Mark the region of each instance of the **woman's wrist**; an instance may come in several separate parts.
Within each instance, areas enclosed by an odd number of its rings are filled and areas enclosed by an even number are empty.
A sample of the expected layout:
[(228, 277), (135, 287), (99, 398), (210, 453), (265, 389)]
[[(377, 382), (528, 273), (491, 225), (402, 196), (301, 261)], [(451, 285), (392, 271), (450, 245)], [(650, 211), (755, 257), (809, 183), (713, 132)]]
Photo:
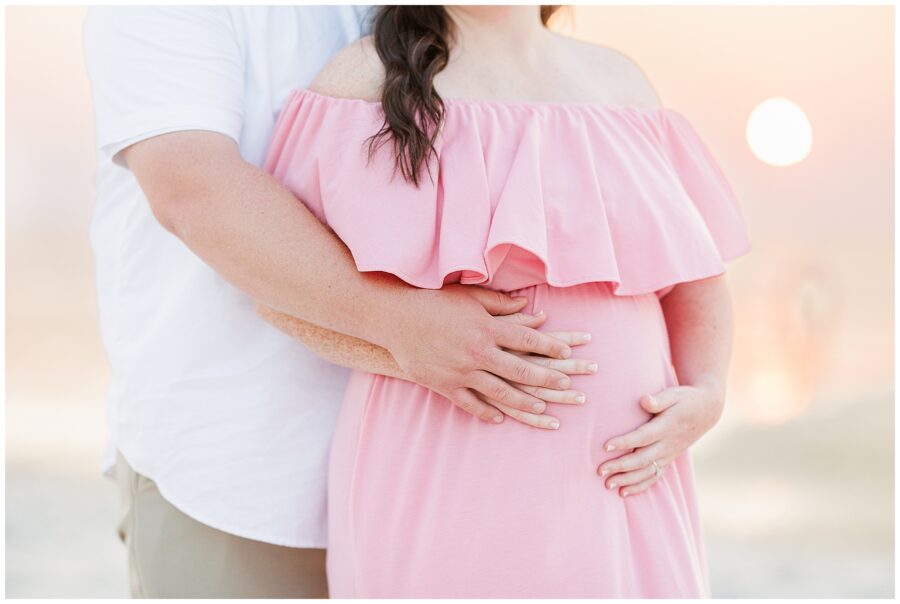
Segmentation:
[(681, 385), (688, 386), (703, 393), (703, 398), (709, 406), (717, 410), (716, 418), (720, 417), (724, 407), (726, 392), (725, 380), (716, 374), (708, 373), (704, 373), (695, 377), (688, 382)]
[(726, 391), (725, 379), (713, 373), (705, 373), (697, 376), (690, 380), (690, 385), (708, 391), (713, 397), (717, 398), (724, 399)]

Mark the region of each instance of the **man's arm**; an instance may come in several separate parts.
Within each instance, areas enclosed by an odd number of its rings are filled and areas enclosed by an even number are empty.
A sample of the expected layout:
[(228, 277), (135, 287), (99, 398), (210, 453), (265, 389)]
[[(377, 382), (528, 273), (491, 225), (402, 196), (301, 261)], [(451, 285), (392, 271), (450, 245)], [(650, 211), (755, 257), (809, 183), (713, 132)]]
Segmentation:
[(261, 317), (276, 328), (300, 340), (316, 355), (332, 363), (350, 368), (387, 376), (403, 379), (407, 378), (393, 357), (386, 349), (361, 339), (324, 328), (287, 314), (276, 311), (263, 305), (257, 305), (256, 310)]
[(180, 131), (149, 138), (125, 148), (121, 155), (143, 189), (159, 222), (223, 277), (264, 305), (320, 326), (376, 344), (388, 350), (409, 378), (446, 396), (462, 408), (486, 420), (502, 421), (502, 414), (475, 394), (521, 410), (541, 413), (546, 403), (509, 382), (564, 391), (571, 382), (564, 372), (528, 362), (505, 349), (563, 359), (571, 356), (571, 348), (560, 340), (525, 325), (528, 317), (510, 321), (492, 315), (516, 313), (526, 302), (480, 288), (455, 287), (436, 290), (417, 289), (386, 273), (360, 273), (345, 245), (288, 190), (265, 171), (243, 160), (232, 137), (208, 131)]
[[(258, 304), (256, 311), (262, 318), (280, 330), (300, 340), (313, 352), (322, 358), (339, 365), (372, 373), (408, 380), (410, 379), (400, 368), (393, 357), (386, 349), (361, 339), (324, 328)], [(557, 429), (561, 425), (557, 417), (543, 413), (527, 412), (512, 408), (495, 400), (488, 400), (491, 405), (521, 422), (538, 428)], [(519, 386), (551, 403), (577, 404), (584, 402), (583, 394), (573, 390), (557, 391), (539, 390), (535, 387)], [(588, 361), (573, 359), (554, 361), (544, 358), (540, 361), (558, 364), (554, 367), (570, 375), (592, 373)], [(572, 346), (586, 343), (574, 332), (558, 332), (551, 335)], [(537, 327), (543, 323), (545, 316), (533, 316), (529, 321), (530, 327)]]

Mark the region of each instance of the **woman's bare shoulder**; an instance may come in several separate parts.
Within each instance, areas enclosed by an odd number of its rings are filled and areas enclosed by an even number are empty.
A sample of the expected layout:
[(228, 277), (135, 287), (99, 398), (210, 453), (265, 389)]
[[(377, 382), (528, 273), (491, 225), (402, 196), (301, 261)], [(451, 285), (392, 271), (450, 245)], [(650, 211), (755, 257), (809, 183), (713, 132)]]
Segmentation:
[(646, 73), (635, 60), (619, 50), (606, 46), (560, 35), (569, 49), (578, 60), (591, 68), (595, 74), (595, 80), (602, 82), (607, 90), (614, 90), (619, 103), (650, 107), (658, 107), (663, 103)]
[(339, 51), (319, 73), (308, 88), (323, 95), (345, 98), (353, 98), (374, 101), (380, 100), (382, 84), (384, 79), (384, 69), (373, 44), (371, 36), (366, 36), (348, 45)]

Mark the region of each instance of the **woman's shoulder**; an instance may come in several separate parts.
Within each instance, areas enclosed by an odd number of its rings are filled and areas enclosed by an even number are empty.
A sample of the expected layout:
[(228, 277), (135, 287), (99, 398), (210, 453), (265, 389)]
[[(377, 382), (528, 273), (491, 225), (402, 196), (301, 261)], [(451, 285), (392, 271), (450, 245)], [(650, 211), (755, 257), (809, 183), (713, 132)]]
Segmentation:
[(308, 88), (313, 91), (327, 96), (374, 101), (380, 100), (381, 88), (384, 78), (384, 69), (373, 43), (372, 36), (366, 36), (342, 48), (326, 65), (319, 73)]
[(613, 104), (630, 105), (645, 107), (660, 107), (662, 102), (647, 74), (634, 59), (623, 52), (614, 48), (591, 42), (579, 40), (560, 34), (555, 34), (560, 44), (574, 61), (584, 66), (597, 76), (591, 79), (602, 83), (607, 95), (612, 91), (616, 98)]

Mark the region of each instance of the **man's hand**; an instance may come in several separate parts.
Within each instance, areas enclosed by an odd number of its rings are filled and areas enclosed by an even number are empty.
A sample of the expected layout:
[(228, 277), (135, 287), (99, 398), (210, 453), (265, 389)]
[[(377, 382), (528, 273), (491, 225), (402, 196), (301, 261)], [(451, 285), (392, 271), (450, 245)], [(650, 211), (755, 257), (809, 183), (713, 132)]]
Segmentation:
[[(308, 349), (329, 362), (359, 370), (416, 382), (400, 368), (392, 354), (386, 349), (361, 339), (318, 326), (309, 322), (274, 310), (263, 305), (257, 305), (256, 310), (261, 317), (278, 329), (302, 341)], [(536, 427), (553, 429), (559, 427), (558, 419), (549, 415), (532, 412), (526, 412), (476, 394), (480, 398), (499, 410), (521, 422)], [(566, 374), (590, 373), (596, 370), (596, 365), (577, 359), (558, 360), (543, 356), (514, 353), (530, 363), (553, 368)], [(556, 390), (515, 383), (516, 387), (548, 402), (581, 404), (585, 400), (583, 394), (573, 390)], [(504, 320), (513, 321), (536, 328), (547, 318), (542, 315), (524, 315), (515, 313), (498, 316)], [(572, 346), (582, 344), (586, 341), (580, 332), (561, 332), (548, 334)], [(511, 308), (521, 307), (522, 300), (510, 300)], [(484, 291), (474, 287), (475, 298), (484, 297)], [(505, 303), (495, 308), (509, 310)]]
[(567, 374), (592, 373), (591, 361), (571, 359), (572, 346), (588, 342), (589, 334), (574, 332), (551, 335), (535, 329), (546, 320), (546, 316), (520, 313), (527, 301), (523, 298), (514, 299), (505, 294), (473, 286), (450, 285), (438, 290), (411, 290), (405, 310), (396, 317), (398, 327), (387, 347), (409, 378), (447, 397), (462, 409), (487, 421), (501, 422), (505, 413), (538, 427), (555, 428), (560, 424), (555, 417), (540, 417), (549, 402), (581, 404), (584, 394), (568, 389), (571, 381)]
[(654, 460), (662, 471), (676, 458), (716, 424), (722, 413), (724, 405), (724, 392), (720, 385), (709, 384), (694, 386), (682, 385), (668, 388), (654, 395), (645, 395), (640, 398), (640, 406), (655, 416), (632, 432), (609, 439), (605, 445), (606, 451), (612, 445), (614, 451), (635, 450), (599, 465), (598, 472), (606, 477), (606, 486), (611, 489), (621, 487), (620, 494), (624, 496), (640, 493), (648, 488), (659, 479), (652, 464)]

